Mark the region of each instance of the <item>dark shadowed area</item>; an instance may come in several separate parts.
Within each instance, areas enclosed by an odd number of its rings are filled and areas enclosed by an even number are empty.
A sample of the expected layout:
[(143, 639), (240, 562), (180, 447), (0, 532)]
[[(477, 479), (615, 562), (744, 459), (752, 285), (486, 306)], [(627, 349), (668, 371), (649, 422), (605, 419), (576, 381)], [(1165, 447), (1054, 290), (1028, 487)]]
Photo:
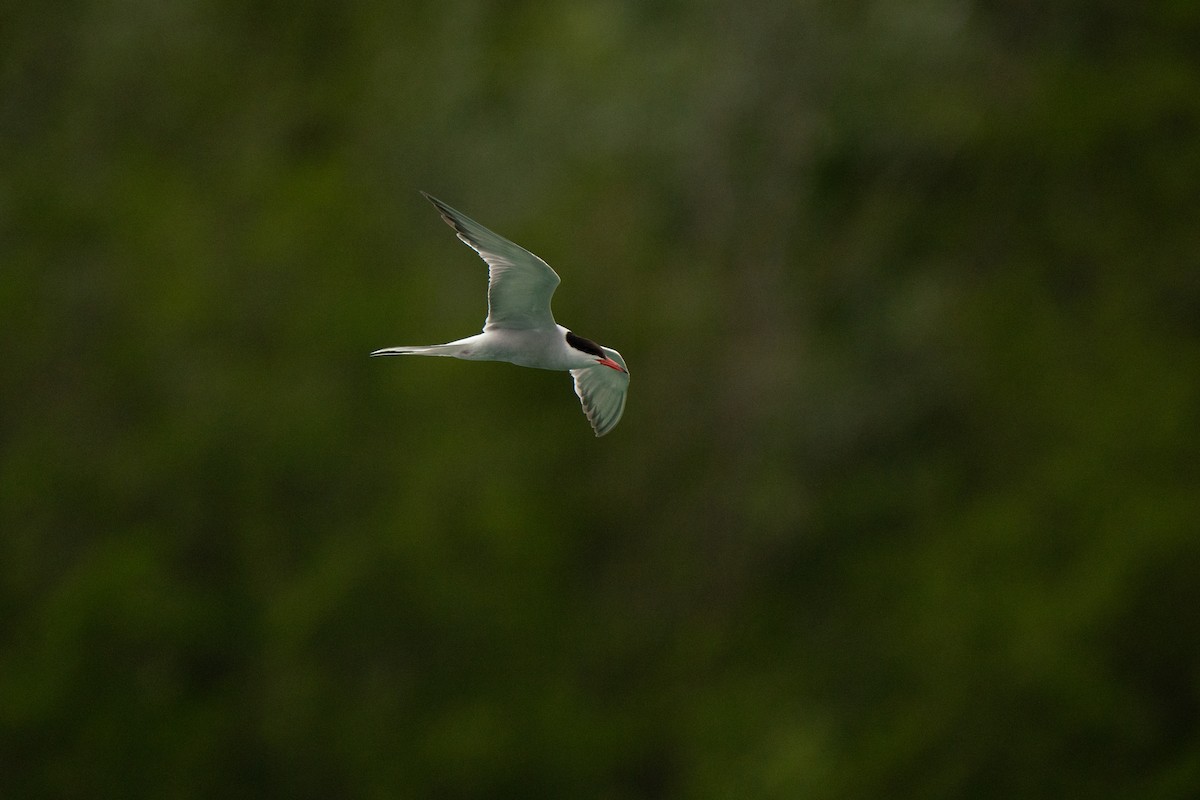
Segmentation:
[[(0, 798), (1006, 798), (1195, 798), (1200, 788), (1200, 4), (1186, 2), (930, 0), (634, 2), (70, 0), (10, 5), (0, 26)], [(566, 374), (444, 359), (368, 359), (377, 347), (444, 342), (477, 332), (485, 315), (486, 268), (417, 192), (424, 189), (546, 259), (564, 279), (553, 306), (560, 323), (625, 355), (632, 377), (626, 416), (608, 437), (594, 438)]]

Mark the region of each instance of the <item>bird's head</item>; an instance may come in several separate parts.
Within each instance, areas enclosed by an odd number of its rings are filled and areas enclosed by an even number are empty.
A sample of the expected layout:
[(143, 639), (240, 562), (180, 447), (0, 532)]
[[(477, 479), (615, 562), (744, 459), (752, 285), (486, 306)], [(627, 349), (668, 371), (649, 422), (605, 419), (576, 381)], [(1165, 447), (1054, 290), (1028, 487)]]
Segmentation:
[(581, 352), (593, 357), (595, 363), (624, 373), (628, 372), (625, 366), (617, 360), (614, 359), (610, 353), (615, 354), (615, 351), (608, 351), (593, 341), (577, 335), (569, 331), (565, 335), (568, 345)]

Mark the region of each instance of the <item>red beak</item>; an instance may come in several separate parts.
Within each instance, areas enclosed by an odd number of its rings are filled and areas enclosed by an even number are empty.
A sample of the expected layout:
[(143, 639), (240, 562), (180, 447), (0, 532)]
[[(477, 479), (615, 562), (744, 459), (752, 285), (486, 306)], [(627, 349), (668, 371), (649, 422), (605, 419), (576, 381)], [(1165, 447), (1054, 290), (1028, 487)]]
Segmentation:
[(607, 357), (596, 360), (598, 364), (614, 369), (620, 372), (624, 372), (628, 371), (615, 361)]

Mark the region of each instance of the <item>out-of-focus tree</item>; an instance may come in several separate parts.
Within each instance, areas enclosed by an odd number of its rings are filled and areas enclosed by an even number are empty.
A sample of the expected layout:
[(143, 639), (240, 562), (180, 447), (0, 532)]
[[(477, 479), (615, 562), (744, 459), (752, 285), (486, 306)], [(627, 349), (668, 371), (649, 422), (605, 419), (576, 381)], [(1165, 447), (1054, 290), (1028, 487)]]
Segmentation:
[[(1200, 13), (1188, 4), (923, 2), (581, 3), (175, 3), (63, 3), (14, 9), (0, 32), (0, 786), (3, 797), (145, 796), (1062, 797), (1191, 797), (1200, 783), (1197, 496), (1200, 320)], [(417, 196), (423, 187), (543, 256), (563, 275), (556, 313), (627, 355), (633, 374), (628, 413), (613, 435), (594, 441), (562, 375), (438, 360), (377, 364), (364, 356), (377, 346), (459, 337), (483, 320), (484, 269)]]

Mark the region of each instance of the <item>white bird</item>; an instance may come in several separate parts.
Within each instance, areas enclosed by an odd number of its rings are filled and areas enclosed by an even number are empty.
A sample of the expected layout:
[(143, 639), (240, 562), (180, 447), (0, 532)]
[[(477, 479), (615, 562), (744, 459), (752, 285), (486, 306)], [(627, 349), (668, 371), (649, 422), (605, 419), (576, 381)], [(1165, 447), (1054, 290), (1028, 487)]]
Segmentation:
[(403, 355), (445, 356), (468, 360), (503, 361), (526, 367), (570, 372), (582, 407), (597, 436), (603, 436), (614, 428), (624, 412), (629, 374), (623, 357), (616, 351), (579, 336), (555, 322), (551, 310), (551, 298), (561, 279), (544, 260), (488, 229), (426, 193), (421, 194), (439, 209), (443, 219), (456, 230), (458, 237), (477, 252), (489, 267), (488, 312), (482, 333), (445, 344), (391, 347), (373, 351), (370, 356)]

